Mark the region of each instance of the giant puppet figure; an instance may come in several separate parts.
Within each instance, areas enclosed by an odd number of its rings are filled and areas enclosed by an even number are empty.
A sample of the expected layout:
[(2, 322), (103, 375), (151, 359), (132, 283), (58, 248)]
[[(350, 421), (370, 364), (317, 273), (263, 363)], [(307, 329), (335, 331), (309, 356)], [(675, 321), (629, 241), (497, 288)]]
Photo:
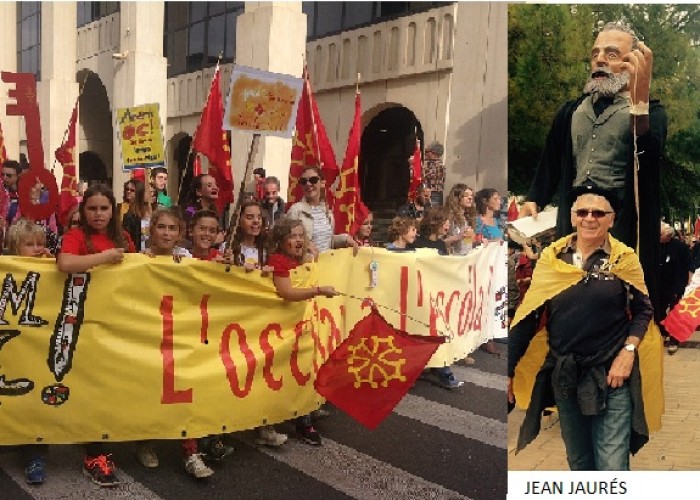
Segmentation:
[(655, 280), (659, 235), (660, 205), (659, 201), (660, 161), (666, 136), (667, 118), (660, 102), (649, 100), (653, 57), (651, 49), (641, 42), (626, 22), (607, 23), (597, 36), (591, 51), (591, 73), (582, 96), (563, 105), (556, 114), (520, 216), (533, 215), (558, 195), (559, 203), (557, 233), (560, 237), (571, 233), (569, 191), (589, 177), (600, 187), (613, 191), (623, 203), (611, 231), (613, 236), (638, 252), (650, 297), (654, 306), (658, 306), (658, 288)]

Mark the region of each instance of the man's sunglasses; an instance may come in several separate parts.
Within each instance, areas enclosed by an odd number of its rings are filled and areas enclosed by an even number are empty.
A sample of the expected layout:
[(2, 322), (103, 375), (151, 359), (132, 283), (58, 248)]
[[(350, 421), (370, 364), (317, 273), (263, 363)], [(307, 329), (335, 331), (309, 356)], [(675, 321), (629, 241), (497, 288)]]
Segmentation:
[(600, 219), (604, 217), (609, 214), (614, 213), (611, 211), (607, 211), (596, 209), (579, 209), (572, 211), (577, 217), (582, 219), (586, 217), (590, 214), (594, 219)]
[(299, 182), (302, 186), (305, 185), (309, 182), (313, 185), (318, 184), (319, 180), (320, 182), (320, 177), (318, 176), (312, 176), (314, 177), (304, 178), (303, 177), (299, 179)]

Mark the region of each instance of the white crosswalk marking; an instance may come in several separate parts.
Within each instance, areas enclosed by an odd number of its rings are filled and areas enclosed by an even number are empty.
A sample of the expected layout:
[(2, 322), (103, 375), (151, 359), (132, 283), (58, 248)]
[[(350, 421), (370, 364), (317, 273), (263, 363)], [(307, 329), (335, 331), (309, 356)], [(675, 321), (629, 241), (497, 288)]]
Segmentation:
[[(244, 453), (264, 454), (266, 458), (257, 456), (257, 460), (266, 460), (270, 457), (278, 462), (277, 478), (302, 478), (309, 485), (318, 484), (318, 492), (311, 486), (309, 498), (333, 487), (338, 497), (344, 495), (359, 500), (452, 500), (493, 499), (493, 486), (481, 484), (449, 483), (447, 487), (428, 470), (423, 473), (404, 465), (397, 467), (391, 457), (401, 457), (401, 464), (409, 450), (397, 450), (382, 456), (383, 460), (376, 458), (360, 445), (356, 450), (352, 439), (335, 437), (346, 444), (324, 437), (322, 447), (313, 447), (291, 438), (283, 447), (274, 449), (258, 446), (253, 443), (256, 433), (244, 432), (230, 436), (256, 449)], [(22, 491), (37, 500), (120, 499), (159, 500), (164, 499), (197, 498), (205, 494), (198, 488), (203, 484), (209, 484), (208, 493), (218, 498), (227, 498), (230, 493), (224, 486), (237, 479), (242, 463), (226, 463), (211, 483), (197, 483), (184, 474), (177, 478), (171, 477), (172, 468), (162, 467), (142, 476), (131, 471), (143, 484), (122, 470), (117, 470), (122, 484), (112, 489), (100, 488), (82, 475), (83, 446), (51, 445), (47, 458), (47, 483), (41, 486), (26, 485), (21, 454), (12, 452), (0, 454), (0, 499), (14, 499)], [(448, 433), (481, 443), (477, 449), (493, 448), (488, 460), (507, 450), (507, 423), (450, 405), (455, 397), (467, 397), (461, 388), (451, 393), (427, 384), (420, 396), (408, 393), (394, 410), (394, 414), (404, 417), (399, 427), (407, 425), (406, 418), (424, 424), (430, 428), (424, 430), (426, 436)], [(483, 371), (478, 368), (455, 365), (451, 368), (457, 378), (476, 386), (468, 389), (474, 398), (459, 404), (478, 411), (481, 397), (493, 397), (505, 391), (507, 383), (505, 376)], [(13, 496), (4, 495), (2, 483), (5, 474), (15, 483)], [(248, 472), (247, 481), (265, 481), (265, 475)], [(498, 472), (479, 469), (481, 473), (498, 482)], [(268, 498), (276, 498), (276, 486), (265, 485)], [(463, 453), (471, 453), (468, 445)], [(438, 468), (440, 458), (435, 459)]]
[[(47, 482), (39, 487), (26, 484), (23, 468), (19, 454), (15, 453), (0, 455), (0, 468), (7, 474), (25, 491), (35, 499), (40, 500), (54, 500), (58, 498), (62, 500), (80, 499), (101, 500), (121, 499), (148, 500), (163, 500), (159, 496), (121, 470), (117, 470), (117, 474), (122, 483), (114, 488), (103, 488), (94, 484), (82, 474), (83, 446), (51, 446), (47, 458)], [(52, 459), (60, 455), (60, 463)]]
[(507, 384), (508, 380), (506, 376), (482, 371), (476, 368), (457, 365), (453, 365), (451, 368), (456, 378), (465, 382), (471, 383), (481, 387), (492, 389), (497, 389), (505, 392), (507, 389)]
[[(324, 437), (322, 446), (316, 447), (290, 440), (279, 452), (260, 447), (261, 452), (302, 472), (358, 500), (419, 500), (430, 499), (469, 500), (467, 497), (386, 463)], [(246, 442), (252, 445), (252, 440)]]
[(450, 432), (494, 446), (505, 449), (507, 445), (507, 423), (481, 416), (468, 411), (431, 401), (408, 393), (393, 411), (398, 414), (438, 428), (442, 430)]

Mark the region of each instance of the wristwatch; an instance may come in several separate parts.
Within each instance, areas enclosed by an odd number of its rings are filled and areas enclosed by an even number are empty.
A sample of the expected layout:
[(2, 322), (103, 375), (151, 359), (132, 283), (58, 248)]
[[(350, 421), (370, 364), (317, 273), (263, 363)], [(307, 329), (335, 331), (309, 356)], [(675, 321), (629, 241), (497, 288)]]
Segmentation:
[(635, 352), (637, 348), (636, 347), (634, 344), (630, 343), (629, 343), (624, 346), (624, 348), (625, 350), (631, 352)]

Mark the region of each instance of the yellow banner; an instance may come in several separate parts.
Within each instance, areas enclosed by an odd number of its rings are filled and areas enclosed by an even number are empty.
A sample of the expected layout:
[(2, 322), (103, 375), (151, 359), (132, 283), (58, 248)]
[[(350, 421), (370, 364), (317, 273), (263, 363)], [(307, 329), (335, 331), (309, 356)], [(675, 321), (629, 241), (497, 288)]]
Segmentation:
[[(500, 335), (500, 318), (505, 309), (497, 295), (502, 286), (497, 261), (505, 265), (503, 247), (494, 244), (467, 257), (440, 257), (426, 250), (405, 255), (363, 248), (356, 258), (348, 249), (322, 255), (318, 265), (305, 265), (292, 272), (295, 286), (334, 285), (344, 296), (290, 304), (276, 297), (271, 278), (189, 258), (178, 264), (168, 258), (127, 255), (122, 265), (100, 266), (89, 273), (68, 275), (58, 272), (53, 260), (0, 256), (0, 269), (4, 278), (0, 300), (0, 445), (42, 442), (49, 444), (107, 440), (120, 441), (154, 438), (196, 437), (217, 432), (231, 432), (294, 418), (316, 408), (323, 402), (312, 387), (316, 371), (356, 322), (368, 312), (362, 298), (374, 299), (381, 313), (397, 327), (418, 334), (449, 332), (455, 337), (440, 348), (430, 365), (439, 366), (465, 356), (487, 338)], [(378, 264), (377, 287), (370, 288), (369, 263)]]
[(165, 158), (163, 148), (163, 139), (158, 102), (129, 108), (120, 108), (116, 110), (117, 128), (120, 140), (123, 165), (123, 170), (130, 170), (136, 168), (149, 168), (161, 166), (165, 166)]

